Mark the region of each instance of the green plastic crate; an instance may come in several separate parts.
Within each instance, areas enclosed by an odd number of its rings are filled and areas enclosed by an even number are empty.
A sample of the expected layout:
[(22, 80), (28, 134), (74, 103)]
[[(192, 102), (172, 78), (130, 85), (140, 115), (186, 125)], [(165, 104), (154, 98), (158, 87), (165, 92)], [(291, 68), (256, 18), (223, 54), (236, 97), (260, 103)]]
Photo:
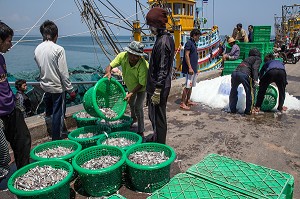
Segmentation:
[[(105, 126), (95, 125), (91, 126), (87, 126), (76, 129), (72, 131), (68, 134), (68, 138), (81, 144), (82, 145), (82, 149), (88, 148), (88, 147), (97, 145), (97, 141), (104, 132), (106, 132), (108, 135), (111, 131), (110, 128)], [(79, 138), (77, 137), (81, 134), (89, 133), (90, 132), (98, 135), (88, 138)]]
[[(103, 146), (94, 146), (83, 150), (76, 155), (73, 159), (72, 164), (74, 168), (78, 173), (84, 190), (92, 196), (96, 196), (98, 197), (103, 196), (110, 195), (114, 193), (121, 187), (122, 179), (122, 167), (125, 161), (125, 151), (117, 147), (111, 146), (101, 145)], [(105, 168), (93, 170), (82, 168), (81, 165), (90, 160), (96, 158), (103, 156), (107, 156), (108, 155), (115, 156), (119, 156), (120, 160), (115, 164), (111, 166)]]
[[(126, 153), (127, 175), (126, 186), (138, 191), (145, 192), (153, 192), (158, 189), (162, 187), (169, 182), (170, 178), (170, 171), (171, 165), (174, 161), (176, 157), (175, 151), (169, 146), (164, 144), (156, 143), (142, 143), (144, 144), (139, 144), (132, 147), (127, 150)], [(137, 164), (133, 162), (128, 159), (129, 155), (138, 151), (164, 152), (164, 153), (169, 159), (159, 164), (153, 165), (143, 165)]]
[[(73, 173), (73, 168), (71, 164), (65, 161), (61, 160), (42, 160), (44, 161), (40, 161), (32, 163), (23, 167), (15, 172), (9, 179), (7, 185), (9, 190), (14, 194), (20, 199), (54, 199), (52, 198), (59, 199), (63, 199), (70, 198), (70, 183)], [(43, 189), (37, 190), (28, 191), (16, 189), (14, 186), (15, 179), (23, 175), (29, 171), (27, 170), (29, 170), (38, 166), (46, 166), (44, 165), (50, 166), (53, 168), (66, 170), (68, 173), (66, 177), (61, 181), (54, 185)]]
[(292, 199), (293, 195), (294, 180), (293, 176), (287, 173), (282, 172), (261, 166), (239, 160), (216, 154), (210, 154), (201, 161), (188, 169), (187, 173), (191, 174), (200, 178), (208, 180), (222, 186), (230, 189), (258, 199), (268, 198), (269, 199), (277, 199), (281, 198)]
[(222, 75), (227, 75), (232, 74), (232, 73), (236, 68), (243, 60), (242, 59), (239, 59), (235, 60), (230, 61), (232, 60), (230, 60), (224, 61), (224, 66), (223, 70)]
[(251, 49), (256, 48), (260, 51), (261, 54), (264, 54), (265, 52), (266, 46), (265, 42), (253, 42), (249, 43), (246, 43), (245, 46), (245, 58), (249, 57), (249, 53)]
[(234, 191), (211, 182), (185, 173), (180, 173), (171, 178), (170, 182), (160, 189), (156, 191), (149, 197), (146, 199), (230, 199), (248, 199), (252, 198), (241, 193)]

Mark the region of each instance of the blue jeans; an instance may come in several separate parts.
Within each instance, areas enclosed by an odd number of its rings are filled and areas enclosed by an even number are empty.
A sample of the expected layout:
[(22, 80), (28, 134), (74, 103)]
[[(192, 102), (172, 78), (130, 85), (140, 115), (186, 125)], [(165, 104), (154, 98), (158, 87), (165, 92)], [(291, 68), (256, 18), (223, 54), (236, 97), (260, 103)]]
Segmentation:
[(253, 96), (252, 83), (252, 79), (246, 74), (238, 71), (234, 71), (231, 76), (231, 89), (229, 99), (229, 105), (231, 112), (235, 113), (236, 111), (236, 107), (238, 99), (238, 92), (237, 90), (239, 85), (242, 84), (245, 90), (246, 96), (246, 107), (244, 112), (246, 113), (250, 113), (252, 109)]
[(63, 130), (64, 124), (64, 120), (66, 108), (65, 101), (65, 92), (61, 93), (50, 93), (46, 92), (44, 97), (44, 101), (46, 108), (45, 107), (46, 117), (48, 117), (52, 115), (52, 140), (60, 140), (61, 138), (61, 134)]

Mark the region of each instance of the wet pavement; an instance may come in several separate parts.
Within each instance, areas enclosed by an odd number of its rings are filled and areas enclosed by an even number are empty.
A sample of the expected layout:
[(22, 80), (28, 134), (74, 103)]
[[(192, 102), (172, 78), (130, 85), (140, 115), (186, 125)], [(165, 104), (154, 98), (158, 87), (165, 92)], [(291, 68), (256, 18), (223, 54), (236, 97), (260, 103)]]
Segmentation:
[[(227, 156), (288, 173), (294, 176), (295, 180), (294, 189), (294, 198), (300, 198), (299, 178), (300, 176), (300, 111), (289, 111), (282, 115), (272, 112), (247, 116), (239, 114), (233, 114), (227, 113), (219, 109), (211, 109), (210, 107), (202, 105), (193, 106), (189, 111), (179, 109), (179, 104), (181, 95), (177, 94), (169, 98), (167, 108), (168, 127), (167, 144), (175, 149), (177, 156), (177, 160), (172, 164), (171, 171), (171, 177), (180, 172), (184, 172), (191, 166), (197, 163), (209, 154), (214, 153)], [(287, 92), (300, 100), (300, 62), (295, 65), (291, 64), (287, 65), (288, 81)], [(141, 199), (146, 198), (149, 194), (135, 192), (123, 186), (119, 191), (120, 194), (129, 199)], [(73, 193), (73, 198), (79, 199), (89, 197), (81, 190), (76, 185), (76, 181), (72, 182)], [(145, 112), (146, 134), (151, 133), (151, 127), (148, 119), (147, 112)], [(14, 198), (8, 191), (0, 192), (2, 198)]]

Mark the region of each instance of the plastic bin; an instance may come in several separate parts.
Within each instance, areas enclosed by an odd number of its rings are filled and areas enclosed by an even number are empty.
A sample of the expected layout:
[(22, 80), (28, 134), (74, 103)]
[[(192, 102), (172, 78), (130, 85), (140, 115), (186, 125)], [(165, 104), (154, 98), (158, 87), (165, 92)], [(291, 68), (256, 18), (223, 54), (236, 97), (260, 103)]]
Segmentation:
[[(32, 149), (30, 153), (30, 157), (34, 160), (38, 161), (47, 160), (54, 160), (58, 159), (67, 161), (70, 163), (72, 163), (72, 159), (80, 150), (81, 152), (82, 147), (79, 143), (71, 140), (58, 140), (54, 141), (47, 142), (38, 145)], [(73, 152), (64, 156), (57, 157), (53, 158), (45, 158), (37, 156), (36, 153), (38, 153), (47, 149), (52, 148), (59, 147), (59, 146), (63, 147), (70, 148), (74, 151)]]
[[(29, 199), (63, 199), (70, 198), (70, 181), (73, 174), (73, 168), (71, 164), (65, 161), (61, 160), (42, 160), (44, 161), (39, 161), (25, 166), (18, 170), (9, 178), (8, 183), (8, 189), (20, 199), (24, 198)], [(27, 170), (29, 170), (36, 167), (37, 166), (46, 166), (44, 165), (48, 165), (56, 169), (63, 169), (67, 171), (68, 175), (61, 181), (54, 185), (40, 190), (36, 190), (28, 191), (16, 189), (14, 186), (15, 179), (23, 175), (29, 171)]]
[[(103, 146), (94, 146), (83, 150), (77, 154), (74, 158), (72, 162), (73, 167), (78, 173), (80, 177), (80, 180), (85, 191), (92, 196), (97, 196), (97, 197), (114, 194), (120, 187), (122, 182), (122, 167), (125, 161), (125, 152), (121, 149), (117, 147), (110, 146), (106, 146), (102, 145)], [(94, 170), (86, 169), (81, 167), (81, 165), (90, 160), (96, 158), (108, 155), (119, 156), (120, 160), (115, 164), (106, 168)]]
[(116, 124), (114, 124), (112, 123), (116, 121), (114, 121), (110, 122), (112, 121), (106, 121), (109, 123), (103, 122), (100, 121), (102, 120), (98, 120), (97, 123), (99, 125), (106, 126), (110, 128), (111, 130), (111, 132), (124, 131), (129, 131), (130, 129), (131, 124), (133, 120), (130, 116), (126, 116), (124, 115), (118, 120), (122, 120), (122, 123)]
[[(85, 94), (83, 100), (83, 104), (84, 108), (91, 116), (98, 117), (110, 121), (112, 121), (120, 119), (123, 115), (126, 109), (127, 103), (128, 102), (124, 99), (126, 95), (125, 91), (122, 85), (114, 78), (110, 78), (110, 80), (107, 79), (109, 78), (101, 78), (96, 84), (96, 85), (89, 89)], [(110, 118), (106, 117), (100, 109), (101, 108), (109, 108), (116, 112), (117, 116), (112, 118)]]
[(187, 173), (195, 176), (215, 183), (216, 184), (258, 199), (268, 198), (277, 199), (281, 198), (292, 199), (293, 195), (294, 179), (292, 175), (261, 166), (239, 160), (216, 154), (210, 154), (201, 161), (188, 169)]
[[(68, 138), (81, 144), (83, 149), (88, 148), (88, 147), (97, 145), (97, 141), (104, 132), (106, 132), (108, 135), (111, 131), (110, 128), (105, 126), (95, 125), (91, 126), (87, 126), (76, 129), (72, 131), (68, 134)], [(85, 134), (86, 133), (91, 133), (98, 134), (94, 136), (89, 138), (79, 138), (77, 137), (81, 134)]]
[(236, 60), (232, 60), (232, 61), (230, 60), (224, 61), (224, 66), (222, 74), (224, 77), (224, 75), (228, 75), (232, 74), (232, 73), (236, 68), (243, 60), (242, 59), (238, 59)]
[(156, 191), (150, 196), (146, 199), (212, 199), (210, 198), (219, 199), (232, 199), (230, 198), (239, 199), (248, 199), (253, 198), (243, 194), (229, 189), (221, 186), (212, 182), (184, 173), (179, 173), (172, 178), (169, 183), (160, 189)]
[[(263, 102), (260, 108), (263, 111), (271, 111), (275, 107), (277, 103), (278, 93), (277, 89), (273, 85), (269, 85), (266, 91)], [(256, 103), (259, 87), (257, 87), (257, 89), (255, 91), (255, 103)]]
[(124, 131), (120, 131), (118, 132), (110, 133), (108, 136), (108, 137), (105, 135), (101, 135), (97, 142), (97, 145), (105, 145), (101, 143), (105, 142), (108, 138), (122, 138), (121, 137), (134, 141), (135, 143), (129, 146), (122, 147), (118, 147), (121, 148), (125, 151), (129, 149), (129, 148), (134, 146), (138, 144), (141, 144), (143, 139), (142, 138), (141, 136), (134, 132)]
[[(126, 151), (126, 158), (127, 170), (126, 170), (128, 177), (127, 186), (138, 191), (145, 192), (153, 192), (158, 189), (159, 189), (169, 182), (170, 178), (170, 171), (171, 163), (175, 161), (176, 156), (175, 152), (170, 146), (162, 144), (156, 143), (145, 143), (143, 144), (139, 144), (134, 146), (130, 148)], [(138, 151), (142, 151), (161, 152), (163, 151), (165, 155), (170, 158), (168, 160), (159, 164), (153, 165), (143, 165), (137, 164), (132, 162), (128, 159), (129, 155)]]
[(81, 112), (87, 112), (84, 110), (81, 111), (79, 111), (73, 114), (72, 116), (73, 120), (74, 118), (76, 122), (78, 128), (85, 126), (95, 125), (97, 120), (100, 118), (95, 117), (87, 118), (83, 118), (77, 117), (77, 114)]

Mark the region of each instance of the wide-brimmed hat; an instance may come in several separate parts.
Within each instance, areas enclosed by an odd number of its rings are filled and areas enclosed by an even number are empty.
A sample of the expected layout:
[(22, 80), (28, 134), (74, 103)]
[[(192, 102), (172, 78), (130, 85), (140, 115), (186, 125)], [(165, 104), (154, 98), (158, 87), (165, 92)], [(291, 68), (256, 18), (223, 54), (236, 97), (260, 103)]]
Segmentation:
[(229, 43), (235, 42), (236, 40), (232, 37), (231, 37), (226, 41)]
[(145, 45), (140, 42), (136, 41), (132, 41), (128, 46), (128, 47), (123, 48), (128, 52), (135, 55), (141, 56), (145, 56), (147, 54), (143, 52), (144, 46)]

